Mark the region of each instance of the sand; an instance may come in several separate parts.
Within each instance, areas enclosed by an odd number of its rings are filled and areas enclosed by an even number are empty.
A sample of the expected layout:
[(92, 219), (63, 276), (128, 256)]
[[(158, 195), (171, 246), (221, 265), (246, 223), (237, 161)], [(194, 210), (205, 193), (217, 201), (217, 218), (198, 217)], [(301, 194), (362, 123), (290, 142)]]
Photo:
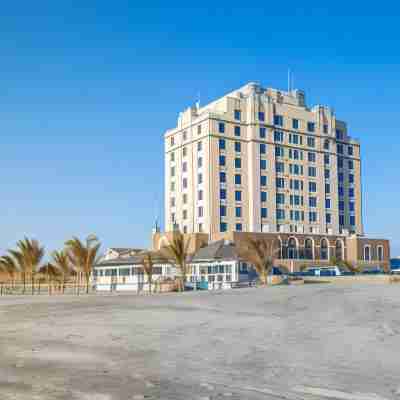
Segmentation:
[(141, 295), (129, 294), (77, 296), (4, 296), (0, 298), (0, 399), (42, 400), (53, 399), (77, 400), (202, 399), (322, 399), (367, 400), (400, 399), (400, 285), (359, 285), (311, 284), (297, 287), (284, 286), (254, 289), (238, 289), (222, 292), (195, 292), (180, 294)]

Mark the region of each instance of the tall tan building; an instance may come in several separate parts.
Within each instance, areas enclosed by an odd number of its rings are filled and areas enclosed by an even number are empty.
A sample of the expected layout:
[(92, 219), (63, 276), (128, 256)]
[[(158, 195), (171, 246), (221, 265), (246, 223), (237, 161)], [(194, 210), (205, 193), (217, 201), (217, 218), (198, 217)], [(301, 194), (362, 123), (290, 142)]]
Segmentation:
[(360, 144), (349, 136), (346, 123), (336, 118), (334, 111), (326, 106), (307, 107), (304, 92), (297, 90), (286, 92), (263, 87), (255, 83), (250, 83), (203, 107), (196, 105), (180, 113), (176, 127), (165, 132), (165, 231), (171, 231), (178, 228), (185, 233), (203, 232), (209, 234), (211, 241), (225, 232), (273, 232), (328, 235), (363, 234), (360, 169)]

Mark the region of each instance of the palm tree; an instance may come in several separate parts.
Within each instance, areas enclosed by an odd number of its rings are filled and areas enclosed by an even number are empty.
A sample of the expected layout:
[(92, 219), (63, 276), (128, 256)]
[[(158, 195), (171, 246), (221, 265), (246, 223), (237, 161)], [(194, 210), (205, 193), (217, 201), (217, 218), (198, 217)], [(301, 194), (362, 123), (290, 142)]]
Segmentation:
[(342, 264), (342, 266), (346, 267), (349, 271), (356, 274), (361, 272), (363, 270), (354, 263), (349, 261), (343, 261)]
[(152, 290), (152, 286), (154, 269), (155, 260), (158, 259), (163, 259), (162, 255), (158, 253), (150, 251), (143, 253), (142, 258), (142, 263), (144, 271), (147, 276), (149, 287), (149, 293), (151, 294)]
[(1, 270), (7, 273), (11, 280), (11, 285), (14, 290), (15, 276), (16, 272), (17, 274), (18, 268), (15, 259), (8, 255), (6, 255), (0, 258), (0, 270)]
[(239, 256), (248, 262), (253, 265), (258, 275), (262, 285), (267, 285), (267, 278), (269, 274), (272, 270), (274, 262), (274, 255), (276, 251), (273, 246), (273, 242), (265, 239), (254, 239), (249, 236), (239, 248)]
[(17, 242), (17, 250), (8, 250), (15, 260), (22, 274), (24, 287), (23, 288), (23, 293), (25, 293), (26, 285), (26, 275), (29, 274), (31, 278), (31, 284), (32, 294), (34, 294), (34, 278), (36, 273), (45, 254), (44, 247), (40, 245), (38, 241), (33, 239), (29, 239), (25, 237), (24, 239)]
[(171, 262), (179, 269), (180, 273), (180, 281), (179, 290), (182, 291), (184, 290), (187, 277), (188, 270), (187, 261), (189, 255), (188, 250), (190, 242), (190, 238), (185, 241), (184, 235), (179, 232), (174, 233), (172, 241), (168, 241), (168, 245), (167, 245), (160, 250), (162, 257)]
[(51, 283), (52, 279), (53, 279), (60, 274), (60, 272), (58, 268), (54, 265), (51, 263), (47, 263), (40, 267), (39, 271), (45, 274), (47, 278), (48, 286), (48, 292), (50, 296), (51, 294)]
[(66, 292), (65, 291), (65, 286), (67, 278), (71, 275), (72, 271), (70, 260), (66, 251), (64, 250), (60, 250), (62, 251), (55, 251), (52, 253), (52, 257), (53, 265), (59, 270), (61, 274), (62, 284), (62, 293)]
[(70, 240), (66, 242), (67, 254), (70, 261), (72, 265), (79, 273), (83, 273), (85, 277), (86, 283), (86, 293), (90, 293), (89, 292), (90, 277), (94, 266), (98, 260), (98, 253), (101, 245), (98, 241), (97, 237), (91, 234), (86, 240), (86, 246), (82, 241), (75, 237)]

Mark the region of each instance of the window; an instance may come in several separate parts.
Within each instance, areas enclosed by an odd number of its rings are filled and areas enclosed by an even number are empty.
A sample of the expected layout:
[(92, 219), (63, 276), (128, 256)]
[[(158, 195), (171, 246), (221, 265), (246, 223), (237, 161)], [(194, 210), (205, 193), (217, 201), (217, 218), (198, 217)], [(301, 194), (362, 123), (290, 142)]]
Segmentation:
[(284, 140), (284, 133), (281, 131), (274, 131), (274, 141), (279, 142), (283, 142)]
[(337, 153), (339, 154), (343, 154), (343, 144), (337, 144)]
[(198, 201), (204, 200), (203, 199), (203, 192), (204, 191), (200, 190), (198, 192)]
[(343, 140), (344, 134), (342, 133), (344, 132), (339, 129), (336, 129), (336, 139), (339, 140)]
[(323, 133), (326, 134), (328, 133), (328, 126), (329, 125), (325, 124), (323, 126)]
[(175, 213), (171, 213), (171, 221), (174, 222), (175, 222), (176, 216), (175, 218)]
[(370, 261), (371, 259), (371, 249), (369, 245), (365, 245), (367, 246), (364, 246), (364, 261)]
[(219, 122), (218, 125), (218, 132), (220, 133), (224, 133), (225, 131), (225, 124), (221, 122)]
[(262, 143), (260, 145), (260, 154), (266, 154), (266, 144)]
[(316, 177), (316, 167), (308, 167), (308, 176), (311, 177)]
[(187, 139), (187, 133), (185, 130), (182, 135), (183, 137), (183, 141), (186, 141)]
[(237, 231), (241, 232), (242, 230), (242, 224), (240, 223), (236, 223), (235, 228), (236, 226), (236, 231)]
[(183, 172), (187, 172), (187, 162), (183, 162), (182, 166), (182, 170)]
[(260, 127), (259, 132), (260, 138), (266, 138), (266, 128), (264, 127)]
[(327, 224), (331, 224), (331, 215), (332, 214), (328, 213), (326, 215), (326, 222)]
[(307, 128), (308, 132), (314, 132), (315, 130), (315, 123), (311, 122), (307, 122)]
[(339, 215), (339, 225), (343, 226), (344, 224), (345, 226), (345, 220), (344, 215)]
[(266, 202), (267, 200), (267, 192), (263, 191), (261, 191), (261, 202)]
[(349, 188), (349, 197), (352, 198), (354, 197), (354, 188)]
[(239, 120), (240, 122), (241, 118), (241, 111), (239, 110), (234, 110), (234, 118), (235, 120)]
[(339, 203), (339, 209), (340, 211), (344, 211), (345, 207), (345, 204), (343, 200), (340, 200)]
[(182, 185), (183, 183), (183, 188), (186, 189), (188, 185), (187, 180), (187, 178), (183, 178)]
[(225, 205), (221, 205), (220, 208), (220, 215), (221, 217), (225, 217), (227, 213), (226, 212), (226, 207)]
[(277, 209), (276, 212), (277, 219), (280, 220), (285, 219), (285, 210), (283, 209)]
[(237, 218), (241, 218), (242, 216), (242, 208), (240, 207), (235, 207), (235, 215)]
[(187, 193), (183, 194), (183, 203), (186, 204), (187, 204), (187, 194), (185, 194)]
[(317, 222), (317, 213), (313, 211), (310, 211), (309, 214), (309, 221), (310, 223), (315, 222)]
[(274, 125), (281, 126), (283, 126), (283, 116), (279, 115), (275, 115), (274, 118)]
[(171, 167), (170, 169), (170, 173), (171, 177), (174, 177), (175, 175), (175, 167)]
[(182, 215), (182, 217), (185, 221), (187, 218), (187, 210), (183, 210)]
[(329, 179), (330, 177), (330, 170), (326, 169), (324, 171), (324, 175), (325, 179)]
[(220, 172), (220, 183), (225, 183), (226, 181), (226, 173), (224, 172)]
[(203, 207), (198, 207), (198, 217), (203, 217)]
[(202, 184), (203, 180), (203, 176), (200, 172), (198, 175), (198, 184)]
[(258, 112), (258, 119), (261, 121), (265, 121), (265, 113), (263, 112)]
[(235, 126), (234, 129), (234, 135), (240, 137), (241, 135), (241, 130), (240, 126)]
[(242, 192), (238, 190), (236, 190), (235, 193), (235, 201), (241, 201), (242, 199)]
[(174, 146), (174, 136), (171, 136), (170, 139), (170, 146)]
[(276, 203), (279, 204), (285, 204), (285, 195), (282, 193), (277, 193), (276, 196)]
[(343, 173), (339, 173), (338, 176), (338, 181), (341, 183), (345, 182), (344, 181), (344, 175)]
[(174, 192), (175, 190), (175, 182), (171, 182), (170, 185), (170, 191)]
[(267, 176), (263, 175), (261, 175), (260, 178), (260, 185), (262, 186), (266, 186), (267, 184)]
[(197, 151), (201, 151), (202, 149), (202, 142), (200, 141), (198, 142), (197, 143)]
[(267, 218), (267, 208), (261, 208), (261, 218)]
[(312, 152), (308, 152), (308, 161), (310, 162), (314, 162), (312, 163), (316, 162), (316, 153)]
[(329, 154), (324, 154), (324, 164), (327, 165), (330, 163), (330, 159)]
[(301, 140), (299, 139), (299, 135), (295, 134), (289, 134), (289, 143), (294, 144), (298, 144), (300, 143), (301, 145)]
[(299, 127), (299, 120), (297, 119), (293, 119), (292, 122), (292, 128), (294, 129), (298, 129)]
[(219, 139), (219, 149), (221, 150), (225, 150), (226, 146), (226, 144), (225, 139)]
[(331, 207), (331, 200), (329, 199), (325, 199), (325, 208), (330, 209)]
[(384, 250), (382, 245), (378, 245), (380, 246), (377, 246), (377, 255), (378, 261), (383, 261), (384, 259)]
[(200, 135), (201, 133), (201, 125), (198, 125), (197, 128), (197, 134)]
[(355, 203), (353, 202), (349, 202), (349, 210), (350, 212), (354, 212), (355, 210)]
[(344, 196), (344, 190), (343, 186), (339, 186), (338, 188), (338, 192), (339, 196), (342, 196), (340, 197)]
[(316, 192), (317, 190), (316, 186), (316, 182), (309, 182), (309, 192)]
[(225, 198), (226, 200), (226, 190), (224, 189), (220, 189), (220, 199), (224, 200)]
[(235, 168), (241, 168), (241, 158), (235, 158), (234, 163)]
[(203, 163), (202, 162), (202, 157), (199, 157), (198, 160), (198, 168), (201, 168)]
[(279, 188), (283, 188), (285, 187), (285, 183), (284, 178), (276, 178), (276, 187)]
[(295, 179), (290, 179), (290, 189), (295, 190), (303, 190), (303, 181)]
[(353, 174), (349, 174), (348, 179), (349, 177), (349, 183), (354, 183), (354, 175)]
[(307, 137), (307, 146), (310, 147), (314, 148), (315, 146), (315, 138), (311, 137)]
[(350, 224), (351, 226), (355, 226), (356, 225), (355, 216), (352, 216), (351, 214), (349, 221), (350, 219)]
[(175, 154), (176, 153), (172, 152), (170, 154), (170, 161), (173, 162), (175, 161)]
[(234, 145), (235, 151), (236, 152), (241, 152), (241, 143), (236, 141)]
[(343, 168), (344, 161), (342, 157), (338, 157), (337, 163), (338, 165), (339, 170), (341, 168)]
[(175, 198), (173, 197), (171, 197), (170, 202), (171, 207), (175, 207)]
[(266, 170), (267, 168), (267, 161), (263, 159), (261, 160), (260, 161), (260, 169), (262, 170)]
[(226, 232), (227, 230), (227, 223), (223, 222), (221, 222), (220, 225), (220, 232)]
[(226, 159), (225, 155), (220, 155), (219, 158), (219, 165), (221, 166), (225, 166), (226, 164)]
[(198, 225), (198, 232), (201, 233), (203, 232), (203, 225), (204, 224), (200, 223)]
[(329, 150), (330, 146), (329, 140), (325, 140), (324, 143), (324, 148), (325, 150)]
[(353, 160), (348, 160), (348, 166), (349, 170), (353, 170), (354, 169), (354, 165)]
[(352, 146), (348, 146), (348, 155), (351, 156), (353, 155), (353, 147)]
[(330, 194), (330, 184), (325, 184), (325, 192), (326, 194)]
[(275, 164), (276, 172), (279, 173), (284, 173), (284, 163), (282, 162), (276, 162)]
[(182, 156), (185, 157), (187, 156), (187, 149), (185, 146), (182, 150)]
[(275, 156), (278, 157), (284, 157), (284, 148), (280, 146), (276, 146), (275, 149)]
[(236, 185), (240, 185), (241, 183), (241, 175), (239, 174), (235, 174), (234, 181)]
[(317, 207), (317, 198), (315, 197), (309, 197), (309, 207)]

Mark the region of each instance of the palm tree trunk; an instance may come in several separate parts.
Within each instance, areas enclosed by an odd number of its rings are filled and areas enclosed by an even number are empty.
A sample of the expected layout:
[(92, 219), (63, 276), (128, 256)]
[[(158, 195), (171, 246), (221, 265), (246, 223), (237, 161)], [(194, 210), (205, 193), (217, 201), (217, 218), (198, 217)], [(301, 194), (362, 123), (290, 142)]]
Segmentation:
[(26, 276), (25, 272), (22, 273), (23, 277), (23, 294), (25, 294), (26, 288)]
[(34, 294), (34, 274), (32, 271), (31, 276), (31, 290), (33, 296)]
[(89, 290), (90, 278), (90, 274), (85, 273), (87, 274), (85, 274), (86, 282), (86, 294), (89, 294)]

